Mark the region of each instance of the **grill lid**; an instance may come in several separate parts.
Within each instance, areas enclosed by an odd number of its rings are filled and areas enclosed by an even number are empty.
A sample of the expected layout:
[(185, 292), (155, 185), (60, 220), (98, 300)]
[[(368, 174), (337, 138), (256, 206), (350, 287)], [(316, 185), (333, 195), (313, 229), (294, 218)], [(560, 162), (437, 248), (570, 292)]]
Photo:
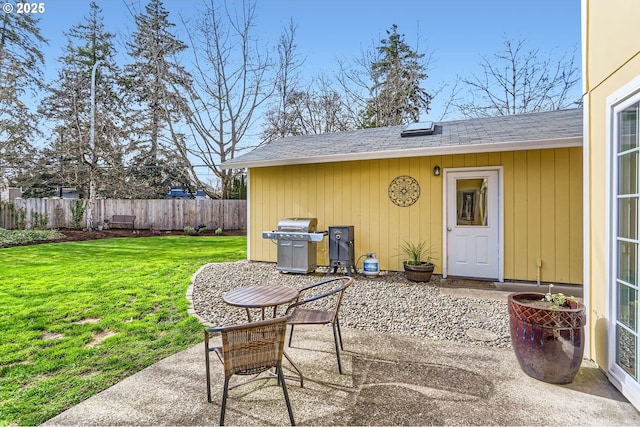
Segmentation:
[(317, 218), (285, 218), (280, 220), (278, 224), (278, 231), (284, 231), (301, 232), (312, 233), (316, 231), (317, 227)]

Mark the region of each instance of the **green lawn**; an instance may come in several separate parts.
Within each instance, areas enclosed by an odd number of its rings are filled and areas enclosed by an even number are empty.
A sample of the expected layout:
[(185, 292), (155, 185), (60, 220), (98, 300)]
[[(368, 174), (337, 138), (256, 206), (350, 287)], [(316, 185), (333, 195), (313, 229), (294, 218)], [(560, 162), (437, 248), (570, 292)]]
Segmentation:
[(149, 238), (122, 238), (70, 243), (55, 243), (0, 249), (0, 396), (0, 425), (36, 425), (159, 360), (189, 347), (200, 341), (202, 328), (196, 319), (188, 315), (185, 295), (191, 276), (201, 266), (209, 262), (232, 261), (246, 258), (246, 237), (214, 237), (165, 236)]

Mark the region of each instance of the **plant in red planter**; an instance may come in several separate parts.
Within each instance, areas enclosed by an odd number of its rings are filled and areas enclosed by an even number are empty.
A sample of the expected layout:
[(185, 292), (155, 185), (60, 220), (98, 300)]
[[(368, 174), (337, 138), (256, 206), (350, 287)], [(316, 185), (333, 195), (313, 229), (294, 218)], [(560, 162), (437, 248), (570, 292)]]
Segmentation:
[(508, 297), (511, 341), (515, 354), (522, 369), (527, 375), (542, 381), (557, 384), (566, 384), (572, 382), (582, 363), (585, 337), (584, 328), (586, 321), (585, 306), (573, 297), (568, 297), (560, 293), (552, 294), (550, 285), (547, 294), (527, 292), (512, 293)]

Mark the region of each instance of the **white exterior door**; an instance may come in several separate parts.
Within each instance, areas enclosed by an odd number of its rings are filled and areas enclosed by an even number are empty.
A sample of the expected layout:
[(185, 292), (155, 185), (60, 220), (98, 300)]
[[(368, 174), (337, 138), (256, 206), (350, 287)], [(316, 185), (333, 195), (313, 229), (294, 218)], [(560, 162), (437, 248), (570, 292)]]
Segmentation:
[(443, 270), (444, 277), (453, 276), (498, 280), (502, 281), (501, 241), (502, 217), (500, 198), (500, 169), (477, 170), (445, 170), (445, 230), (446, 260)]

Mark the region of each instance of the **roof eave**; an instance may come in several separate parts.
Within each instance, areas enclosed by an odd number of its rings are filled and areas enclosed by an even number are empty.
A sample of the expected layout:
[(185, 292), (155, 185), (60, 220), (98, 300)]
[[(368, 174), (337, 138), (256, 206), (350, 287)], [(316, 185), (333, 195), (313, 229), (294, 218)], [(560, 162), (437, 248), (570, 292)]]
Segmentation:
[(236, 169), (292, 165), (322, 163), (340, 162), (360, 160), (370, 160), (392, 158), (399, 158), (429, 156), (459, 154), (489, 153), (494, 152), (515, 151), (558, 148), (583, 147), (583, 137), (572, 137), (547, 140), (529, 141), (500, 142), (458, 145), (451, 145), (432, 147), (425, 147), (397, 150), (376, 151), (315, 156), (283, 158), (242, 162), (226, 162), (219, 165), (224, 169)]

